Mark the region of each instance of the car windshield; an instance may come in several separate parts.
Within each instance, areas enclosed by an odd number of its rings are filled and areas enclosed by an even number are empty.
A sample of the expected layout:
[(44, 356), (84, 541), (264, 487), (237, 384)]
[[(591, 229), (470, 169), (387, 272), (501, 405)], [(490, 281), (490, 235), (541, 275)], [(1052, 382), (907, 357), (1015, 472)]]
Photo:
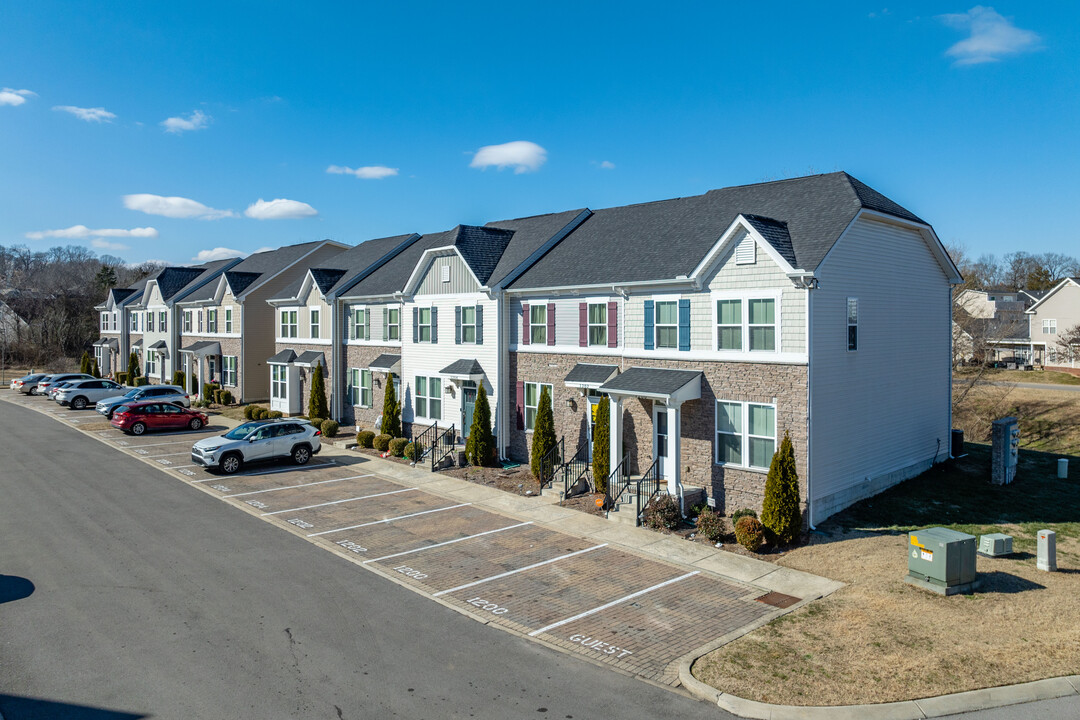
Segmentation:
[(139, 388), (133, 388), (124, 394), (123, 397), (130, 398), (136, 397), (141, 391)]
[(115, 414), (123, 414), (131, 412), (132, 408), (128, 405), (121, 405), (115, 409)]
[(247, 437), (247, 435), (260, 426), (260, 423), (254, 422), (249, 422), (236, 427), (224, 435), (225, 438), (232, 440), (241, 440)]

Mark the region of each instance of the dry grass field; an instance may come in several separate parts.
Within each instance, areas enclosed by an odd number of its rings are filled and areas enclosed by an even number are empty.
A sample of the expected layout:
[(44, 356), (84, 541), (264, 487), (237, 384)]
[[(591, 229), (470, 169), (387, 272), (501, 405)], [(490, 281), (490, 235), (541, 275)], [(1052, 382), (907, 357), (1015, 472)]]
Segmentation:
[(1080, 391), (1054, 389), (1052, 384), (1045, 388), (1021, 388), (1010, 385), (978, 385), (969, 391), (961, 404), (954, 409), (953, 426), (964, 430), (966, 439), (977, 442), (989, 442), (991, 423), (998, 418), (1011, 415), (1019, 418), (1021, 434), (1021, 447), (1045, 452), (1080, 455)]

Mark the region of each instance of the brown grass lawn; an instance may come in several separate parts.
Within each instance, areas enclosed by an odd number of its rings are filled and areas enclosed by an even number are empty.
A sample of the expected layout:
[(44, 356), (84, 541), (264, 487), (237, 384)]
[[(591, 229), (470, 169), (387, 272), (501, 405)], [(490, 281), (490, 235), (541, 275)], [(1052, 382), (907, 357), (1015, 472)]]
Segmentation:
[(965, 439), (980, 442), (989, 442), (992, 420), (1011, 415), (1019, 417), (1021, 434), (1021, 447), (1053, 453), (1080, 455), (1080, 392), (1038, 388), (1019, 388), (1014, 386), (978, 385), (970, 391), (962, 404), (954, 409), (953, 426), (965, 430)]
[[(797, 548), (777, 560), (779, 564), (844, 581), (848, 586), (723, 647), (694, 663), (696, 677), (733, 695), (768, 702), (801, 705), (829, 705), (899, 701), (1077, 673), (1080, 660), (1080, 457), (1071, 458), (1071, 480), (1055, 479), (1056, 456), (1022, 450), (1017, 480), (1007, 487), (989, 485), (989, 447), (968, 445), (968, 457), (935, 467), (923, 475), (846, 510), (820, 527), (807, 546)], [(907, 530), (939, 525), (975, 534), (1000, 531), (1013, 535), (1016, 555), (1007, 559), (977, 558), (977, 567), (984, 587), (972, 596), (943, 597), (905, 585)], [(1035, 533), (1044, 527), (1057, 531), (1059, 573), (1039, 572), (1035, 567)]]
[[(1047, 384), (1080, 385), (1080, 377), (1064, 372), (1049, 370), (1036, 370), (1032, 371), (997, 369), (986, 369), (983, 376), (984, 380), (994, 382), (1017, 382)], [(961, 381), (973, 371), (966, 369), (959, 369), (956, 374), (956, 380)]]

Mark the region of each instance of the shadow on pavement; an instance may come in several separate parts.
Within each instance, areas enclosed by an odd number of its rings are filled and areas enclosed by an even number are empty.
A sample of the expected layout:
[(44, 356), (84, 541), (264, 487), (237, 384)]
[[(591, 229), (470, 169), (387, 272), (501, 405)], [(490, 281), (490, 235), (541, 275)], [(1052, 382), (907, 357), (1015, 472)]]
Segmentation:
[(34, 698), (0, 694), (0, 710), (8, 720), (53, 720), (57, 718), (63, 718), (67, 720), (136, 720), (149, 716), (141, 713), (132, 713)]
[(0, 575), (0, 604), (23, 599), (30, 596), (35, 591), (35, 585), (29, 580), (25, 578), (17, 576)]

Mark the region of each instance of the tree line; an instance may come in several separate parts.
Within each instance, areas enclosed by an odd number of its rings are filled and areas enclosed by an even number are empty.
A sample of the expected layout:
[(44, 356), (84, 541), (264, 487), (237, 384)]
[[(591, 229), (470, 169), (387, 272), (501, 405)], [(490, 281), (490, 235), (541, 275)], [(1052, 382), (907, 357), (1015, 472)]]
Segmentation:
[(947, 250), (963, 276), (964, 282), (957, 290), (969, 289), (984, 290), (995, 288), (1022, 289), (1038, 291), (1052, 288), (1064, 278), (1080, 276), (1080, 260), (1073, 256), (1052, 252), (1037, 254), (1020, 251), (1009, 253), (999, 258), (993, 254), (985, 253), (976, 258), (968, 254), (963, 246), (949, 246)]
[(78, 246), (53, 247), (46, 250), (33, 250), (26, 246), (0, 246), (0, 299), (25, 322), (5, 324), (5, 332), (0, 333), (0, 361), (4, 364), (23, 364), (35, 367), (57, 367), (71, 363), (90, 347), (99, 334), (98, 312), (93, 307), (104, 302), (108, 290), (113, 287), (125, 287), (158, 272), (165, 265), (152, 262), (130, 265), (117, 257), (109, 255), (98, 256), (89, 249)]

